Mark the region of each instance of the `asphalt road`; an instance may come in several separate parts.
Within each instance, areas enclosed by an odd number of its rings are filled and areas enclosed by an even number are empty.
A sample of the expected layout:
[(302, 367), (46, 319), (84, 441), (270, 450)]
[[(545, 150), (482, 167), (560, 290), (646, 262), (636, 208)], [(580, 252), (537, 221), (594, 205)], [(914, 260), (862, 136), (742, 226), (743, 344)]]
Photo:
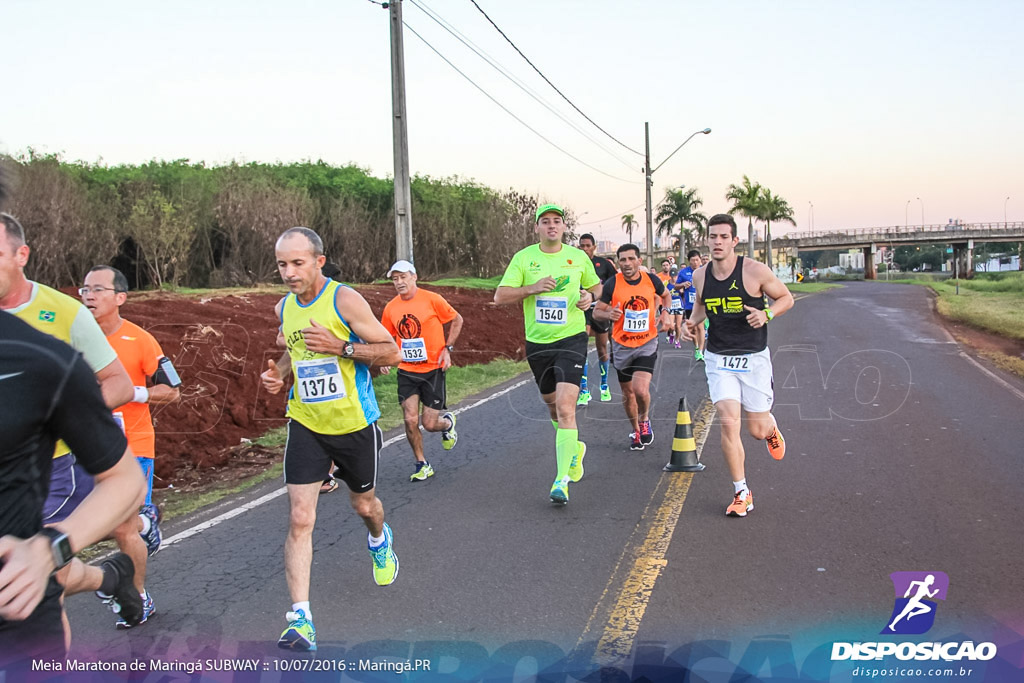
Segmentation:
[[(1020, 487), (1024, 384), (978, 364), (937, 323), (925, 288), (852, 282), (844, 288), (801, 298), (792, 312), (770, 324), (778, 418), (787, 442), (787, 458), (777, 463), (749, 435), (744, 441), (755, 508), (744, 520), (724, 516), (733, 489), (722, 459), (717, 424), (699, 428), (705, 472), (665, 474), (679, 397), (686, 396), (695, 419), (709, 413), (703, 367), (687, 353), (662, 347), (655, 381), (654, 446), (632, 453), (614, 379), (612, 403), (593, 402), (579, 413), (581, 438), (588, 443), (585, 479), (571, 486), (569, 506), (554, 509), (546, 497), (554, 474), (554, 433), (531, 380), (459, 415), (457, 449), (443, 453), (437, 435), (426, 436), (427, 454), (438, 474), (426, 483), (409, 483), (412, 458), (404, 439), (384, 449), (378, 485), (402, 567), (396, 584), (382, 589), (373, 584), (365, 531), (341, 490), (320, 499), (312, 577), (312, 607), (320, 644), (315, 660), (275, 648), (289, 604), (282, 563), (288, 499), (281, 495), (165, 548), (151, 561), (148, 585), (159, 610), (149, 623), (125, 633), (113, 630), (114, 617), (90, 596), (73, 596), (67, 605), (75, 636), (71, 656), (83, 660), (193, 662), (244, 657), (260, 661), (256, 675), (207, 673), (211, 680), (347, 679), (396, 681), (395, 673), (356, 671), (359, 660), (429, 662), (432, 669), (409, 678), (492, 679), (528, 678), (539, 670), (553, 680), (602, 677), (607, 680), (678, 680), (685, 666), (700, 680), (849, 680), (854, 662), (828, 662), (833, 641), (878, 641), (893, 608), (892, 571), (940, 571), (949, 575), (949, 594), (939, 602), (929, 639), (992, 641), (1000, 648), (995, 661), (974, 663), (973, 680), (1002, 680), (1021, 673), (1024, 603)], [(164, 538), (280, 488), (278, 481), (196, 517), (169, 523)], [(288, 666), (329, 668), (329, 673), (281, 673)]]

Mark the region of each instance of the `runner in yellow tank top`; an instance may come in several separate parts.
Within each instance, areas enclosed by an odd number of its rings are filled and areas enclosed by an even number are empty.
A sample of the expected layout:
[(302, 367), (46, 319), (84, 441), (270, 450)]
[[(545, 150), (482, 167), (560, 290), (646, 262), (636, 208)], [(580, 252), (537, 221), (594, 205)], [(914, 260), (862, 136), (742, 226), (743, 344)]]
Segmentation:
[(397, 345), (356, 290), (324, 278), (321, 269), (325, 261), (322, 241), (313, 230), (297, 226), (280, 235), (275, 248), (279, 273), (291, 292), (275, 307), (281, 323), (279, 338), (289, 350), (277, 363), (271, 360), (260, 378), (270, 394), (280, 392), (289, 373), (295, 375), (288, 406), (289, 425), (283, 468), (290, 501), (289, 531), (284, 548), (286, 576), (293, 607), (286, 615), (289, 624), (278, 640), (279, 648), (308, 651), (316, 650), (316, 636), (309, 599), (310, 569), (312, 561), (312, 537), (320, 486), (333, 461), (338, 468), (334, 474), (349, 486), (351, 504), (368, 529), (368, 544), (373, 563), (374, 581), (379, 585), (390, 585), (397, 576), (399, 567), (390, 527), (384, 521), (383, 507), (375, 492), (377, 467), (382, 438), (376, 423), (379, 413), (369, 374), (369, 366), (396, 365), (401, 360)]

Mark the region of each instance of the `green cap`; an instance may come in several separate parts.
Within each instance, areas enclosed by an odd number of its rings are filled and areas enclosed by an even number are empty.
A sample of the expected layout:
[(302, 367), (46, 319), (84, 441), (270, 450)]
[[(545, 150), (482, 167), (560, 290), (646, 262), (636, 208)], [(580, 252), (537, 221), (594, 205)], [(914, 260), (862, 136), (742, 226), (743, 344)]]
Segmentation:
[(544, 214), (550, 212), (555, 212), (564, 218), (564, 210), (560, 206), (553, 204), (543, 204), (536, 210), (535, 222), (539, 222), (540, 217)]

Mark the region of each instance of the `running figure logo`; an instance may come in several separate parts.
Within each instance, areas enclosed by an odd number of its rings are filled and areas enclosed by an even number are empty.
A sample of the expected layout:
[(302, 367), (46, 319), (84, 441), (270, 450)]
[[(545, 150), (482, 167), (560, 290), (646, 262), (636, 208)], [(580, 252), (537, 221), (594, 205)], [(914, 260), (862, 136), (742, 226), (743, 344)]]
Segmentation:
[(401, 338), (406, 339), (412, 339), (420, 336), (422, 328), (421, 324), (417, 317), (411, 314), (405, 314), (399, 323), (397, 329)]
[(933, 626), (937, 604), (934, 599), (945, 600), (950, 578), (945, 573), (936, 571), (926, 572), (895, 572), (890, 575), (895, 591), (894, 607), (888, 624), (881, 634), (923, 634)]

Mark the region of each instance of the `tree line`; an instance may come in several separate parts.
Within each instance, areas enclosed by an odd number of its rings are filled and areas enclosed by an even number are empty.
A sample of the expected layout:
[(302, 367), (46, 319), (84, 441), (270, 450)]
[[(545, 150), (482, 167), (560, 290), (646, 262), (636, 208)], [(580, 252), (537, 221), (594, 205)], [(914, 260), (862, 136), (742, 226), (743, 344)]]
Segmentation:
[[(681, 254), (685, 252), (686, 245), (693, 246), (706, 238), (708, 217), (699, 210), (703, 203), (697, 188), (679, 188), (667, 189), (654, 217), (656, 224), (656, 234), (660, 236), (674, 236)], [(745, 174), (742, 183), (729, 185), (724, 198), (734, 203), (727, 213), (740, 215), (748, 218), (748, 242), (753, 240), (753, 221), (758, 220), (767, 224), (766, 235), (770, 240), (772, 222), (786, 222), (795, 225), (793, 209), (784, 198), (774, 193), (770, 189), (750, 180)], [(629, 235), (632, 242), (632, 231), (637, 225), (633, 214), (622, 215), (623, 228)]]
[[(381, 278), (395, 259), (393, 180), (378, 178), (356, 165), (334, 166), (318, 160), (284, 164), (248, 163), (214, 167), (182, 160), (111, 166), (65, 161), (57, 155), (30, 153), (5, 162), (15, 176), (13, 197), (8, 209), (23, 225), (33, 253), (26, 274), (31, 278), (58, 287), (78, 285), (91, 266), (108, 263), (123, 270), (134, 288), (169, 285), (195, 287), (243, 286), (277, 281), (274, 241), (283, 230), (299, 225), (313, 228), (323, 239), (327, 259), (339, 265), (343, 279), (360, 283)], [(501, 273), (514, 252), (533, 241), (534, 213), (540, 198), (509, 189), (503, 193), (465, 179), (416, 176), (412, 181), (412, 211), (417, 271), (426, 279), (452, 274), (488, 277)]]

